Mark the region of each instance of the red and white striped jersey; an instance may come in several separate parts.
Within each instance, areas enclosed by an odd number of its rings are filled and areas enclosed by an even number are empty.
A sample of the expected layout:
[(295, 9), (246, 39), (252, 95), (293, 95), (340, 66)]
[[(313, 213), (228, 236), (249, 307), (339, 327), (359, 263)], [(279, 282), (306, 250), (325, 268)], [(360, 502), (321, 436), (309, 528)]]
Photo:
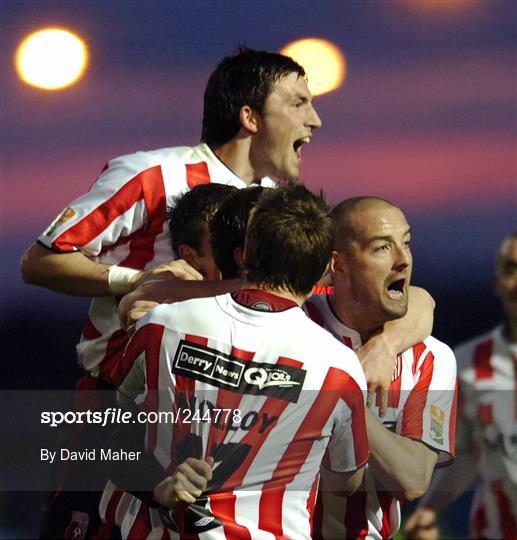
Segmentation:
[[(139, 270), (151, 268), (175, 258), (171, 250), (170, 235), (166, 220), (166, 208), (174, 205), (175, 198), (199, 184), (215, 182), (243, 188), (247, 185), (222, 163), (205, 143), (192, 147), (176, 147), (136, 153), (111, 160), (88, 192), (70, 204), (39, 237), (39, 242), (57, 252), (80, 251), (95, 262), (114, 264)], [(79, 364), (94, 376), (104, 378), (110, 371), (115, 360), (120, 357), (127, 342), (127, 336), (120, 326), (117, 313), (117, 301), (115, 297), (106, 296), (93, 299), (80, 342), (77, 347)], [(266, 178), (260, 183), (267, 187), (274, 186), (274, 182)]]
[[(369, 454), (364, 415), (366, 381), (357, 356), (315, 323), (293, 302), (259, 290), (242, 290), (235, 294), (159, 306), (150, 312), (138, 327), (117, 370), (127, 374), (119, 390), (133, 399), (146, 412), (190, 410), (191, 422), (147, 424), (147, 449), (169, 474), (187, 457), (215, 457), (214, 476), (209, 485), (207, 499), (174, 517), (182, 538), (219, 539), (307, 539), (311, 537), (311, 524), (320, 464), (337, 473), (354, 471), (365, 464)], [(163, 513), (115, 491), (112, 484), (106, 490), (101, 505), (101, 516), (119, 521), (124, 538), (146, 538), (159, 531)], [(233, 411), (228, 419), (199, 419), (217, 410)], [(198, 519), (189, 518), (193, 511)], [(198, 410), (198, 421), (193, 420)]]
[(455, 351), (458, 361), (458, 373), (460, 388), (460, 416), (466, 420), (464, 429), (458, 430), (458, 452), (472, 451), (472, 444), (479, 457), (479, 477), (470, 518), (472, 532), (474, 538), (488, 538), (513, 539), (517, 537), (517, 344), (510, 344), (503, 334), (503, 326), (498, 326), (490, 332), (459, 346)]
[[(438, 463), (442, 465), (450, 463), (455, 450), (456, 389), (456, 363), (451, 348), (430, 336), (398, 356), (389, 391), (388, 408), (385, 417), (378, 420), (395, 433), (420, 441), (439, 451)], [(389, 492), (379, 490), (373, 472), (367, 467), (361, 488), (345, 501), (324, 490), (318, 497), (318, 508), (314, 538), (335, 539), (353, 538), (386, 539), (395, 535), (400, 526), (400, 503)], [(342, 323), (335, 315), (326, 296), (313, 296), (305, 304), (304, 309), (313, 320), (329, 331), (338, 339), (354, 350), (363, 345), (359, 334)], [(372, 410), (378, 417), (379, 407), (376, 403)]]

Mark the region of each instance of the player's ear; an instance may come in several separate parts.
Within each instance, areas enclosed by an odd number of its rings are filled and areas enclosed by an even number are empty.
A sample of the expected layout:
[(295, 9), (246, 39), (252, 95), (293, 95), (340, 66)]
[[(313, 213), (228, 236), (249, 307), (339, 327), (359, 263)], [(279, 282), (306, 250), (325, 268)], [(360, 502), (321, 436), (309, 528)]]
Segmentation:
[(258, 116), (256, 112), (248, 105), (244, 105), (239, 112), (239, 116), (241, 125), (244, 129), (253, 134), (258, 131)]
[(180, 244), (178, 248), (178, 254), (179, 258), (184, 260), (191, 266), (197, 269), (197, 264), (198, 255), (196, 251), (193, 247), (186, 244)]
[(242, 247), (238, 247), (234, 249), (233, 254), (234, 260), (237, 265), (241, 270), (243, 268), (244, 258), (244, 252)]
[(339, 272), (341, 263), (340, 259), (340, 255), (337, 251), (333, 250), (332, 253), (328, 268), (331, 274), (335, 274)]

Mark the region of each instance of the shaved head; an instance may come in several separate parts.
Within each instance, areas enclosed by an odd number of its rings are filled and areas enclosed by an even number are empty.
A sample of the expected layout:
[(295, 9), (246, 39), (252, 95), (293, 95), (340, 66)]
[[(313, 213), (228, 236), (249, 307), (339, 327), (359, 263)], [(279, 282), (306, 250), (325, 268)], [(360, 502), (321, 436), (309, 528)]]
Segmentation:
[(347, 306), (342, 311), (343, 322), (360, 332), (361, 336), (370, 336), (386, 322), (404, 316), (408, 305), (408, 292), (412, 267), (412, 259), (410, 247), (411, 229), (402, 211), (389, 201), (376, 197), (355, 197), (344, 201), (336, 206), (332, 212), (335, 228), (334, 253), (331, 274), (334, 287), (333, 306), (339, 313), (339, 306)]
[(334, 249), (339, 252), (345, 252), (350, 245), (351, 240), (358, 239), (362, 231), (366, 213), (372, 211), (381, 210), (389, 208), (398, 208), (392, 203), (382, 198), (370, 196), (348, 198), (334, 207), (331, 213), (335, 226), (335, 242)]

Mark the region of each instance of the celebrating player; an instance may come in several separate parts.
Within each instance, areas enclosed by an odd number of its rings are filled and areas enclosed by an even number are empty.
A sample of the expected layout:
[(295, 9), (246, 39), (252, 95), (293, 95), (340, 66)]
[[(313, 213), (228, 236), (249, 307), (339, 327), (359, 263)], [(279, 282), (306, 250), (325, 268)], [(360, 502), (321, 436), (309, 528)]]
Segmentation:
[[(314, 537), (328, 539), (391, 538), (400, 526), (399, 500), (411, 500), (423, 494), (428, 486), (435, 464), (449, 462), (454, 450), (456, 364), (451, 350), (436, 339), (429, 337), (398, 355), (391, 382), (386, 416), (380, 419), (378, 403), (366, 412), (366, 418), (371, 455), (362, 487), (344, 503), (323, 487), (318, 500), (318, 514)], [(408, 293), (412, 267), (410, 244), (410, 228), (402, 211), (386, 200), (372, 197), (359, 197), (342, 202), (332, 211), (336, 228), (335, 250), (331, 270), (334, 289), (334, 295), (313, 297), (306, 304), (306, 310), (311, 317), (349, 347), (356, 350), (391, 321), (404, 317), (408, 308)]]
[[(168, 276), (191, 279), (190, 291), (200, 282), (184, 269), (184, 264), (172, 260), (169, 233), (166, 222), (166, 208), (172, 205), (176, 196), (198, 184), (213, 182), (242, 187), (257, 183), (263, 186), (274, 186), (270, 176), (280, 179), (298, 179), (301, 165), (301, 147), (310, 141), (314, 131), (322, 124), (312, 104), (303, 69), (291, 59), (279, 54), (245, 49), (221, 61), (210, 77), (204, 95), (202, 143), (193, 147), (177, 147), (137, 153), (113, 159), (106, 166), (88, 193), (72, 202), (25, 253), (21, 265), (23, 279), (27, 282), (69, 294), (94, 297), (77, 351), (79, 364), (89, 373), (78, 383), (77, 388), (94, 390), (111, 383), (110, 376), (128, 339), (120, 324), (117, 312), (117, 298), (149, 280)], [(362, 362), (371, 389), (387, 388), (391, 371), (391, 359), (385, 351), (390, 348), (383, 335), (370, 341)], [(79, 508), (74, 501), (70, 516), (76, 511), (89, 514), (89, 507)], [(432, 312), (428, 298), (423, 298), (421, 309)], [(211, 293), (220, 293), (219, 284)]]
[(475, 476), (479, 475), (470, 516), (471, 538), (517, 539), (517, 395), (516, 391), (517, 357), (517, 233), (513, 233), (504, 239), (497, 251), (495, 269), (495, 293), (501, 300), (507, 320), (488, 333), (477, 337), (459, 346), (455, 351), (458, 361), (458, 375), (460, 387), (460, 404), (457, 443), (457, 458), (453, 467), (444, 476), (439, 470), (427, 495), (422, 499), (420, 507), (408, 520), (405, 527), (408, 537), (421, 540), (436, 540), (440, 537), (437, 519), (439, 514), (473, 482)]
[[(304, 70), (293, 60), (280, 54), (244, 49), (235, 55), (223, 59), (209, 78), (204, 97), (202, 142), (195, 147), (177, 147), (137, 153), (113, 159), (106, 166), (88, 193), (72, 202), (43, 233), (24, 255), (21, 265), (23, 280), (68, 294), (94, 297), (77, 351), (79, 364), (89, 373), (78, 383), (77, 388), (95, 390), (110, 382), (109, 376), (128, 339), (120, 324), (117, 311), (117, 298), (147, 280), (165, 276), (187, 277), (183, 264), (171, 261), (170, 239), (165, 210), (172, 206), (176, 197), (195, 185), (213, 182), (242, 187), (256, 183), (267, 186), (275, 185), (267, 176), (283, 179), (298, 179), (301, 160), (301, 147), (309, 141), (321, 122), (312, 105), (312, 97), (307, 87)], [(81, 507), (74, 496), (68, 518), (60, 517), (65, 523), (62, 532), (53, 528), (49, 536), (62, 537), (75, 512), (81, 512), (82, 522), (94, 519), (98, 501)], [(95, 527), (88, 526), (87, 535), (91, 534)], [(57, 518), (50, 517), (49, 522), (58, 522)]]
[[(303, 68), (291, 59), (280, 54), (244, 49), (233, 56), (223, 59), (209, 78), (204, 97), (202, 143), (194, 147), (167, 148), (150, 152), (142, 152), (114, 159), (109, 162), (89, 192), (69, 205), (24, 255), (21, 266), (24, 281), (70, 294), (94, 297), (77, 351), (79, 363), (94, 377), (109, 382), (109, 375), (127, 338), (120, 326), (116, 308), (116, 296), (125, 294), (147, 280), (165, 276), (185, 277), (184, 269), (175, 263), (165, 264), (171, 259), (165, 209), (172, 204), (177, 195), (200, 183), (216, 182), (242, 187), (255, 183), (272, 187), (271, 176), (281, 179), (298, 179), (301, 165), (301, 147), (310, 141), (314, 131), (322, 125), (313, 107)], [(363, 364), (370, 389), (388, 388), (391, 363), (384, 353), (391, 345), (382, 337), (370, 340), (368, 350), (364, 352)], [(433, 302), (428, 295), (412, 299), (418, 311), (427, 311), (432, 319)], [(91, 387), (95, 384), (88, 379), (83, 385)]]
[(26, 253), (22, 261), (22, 273), (25, 281), (70, 294), (95, 297), (78, 351), (79, 363), (94, 376), (104, 377), (109, 370), (109, 357), (114, 341), (123, 339), (116, 314), (116, 295), (122, 295), (147, 279), (173, 272), (175, 267), (153, 268), (172, 259), (165, 209), (173, 205), (175, 197), (198, 184), (214, 182), (243, 187), (255, 183), (271, 186), (275, 184), (267, 177), (298, 178), (301, 161), (301, 146), (309, 141), (321, 122), (312, 105), (303, 69), (291, 59), (279, 54), (245, 49), (222, 61), (211, 75), (205, 90), (202, 143), (194, 147), (167, 148), (149, 152), (140, 152), (111, 160), (88, 193), (70, 204)]
[[(136, 321), (134, 317), (128, 325), (127, 314), (136, 302), (138, 302), (136, 309), (132, 309), (132, 313), (142, 311), (141, 317), (159, 301), (164, 302), (178, 301), (200, 296), (200, 287), (196, 280), (212, 280), (203, 282), (206, 290), (201, 296), (208, 296), (237, 290), (241, 284), (240, 280), (233, 280), (220, 281), (221, 274), (212, 254), (211, 237), (208, 225), (224, 200), (240, 190), (233, 187), (215, 183), (198, 185), (175, 200), (174, 207), (168, 212), (168, 225), (171, 232), (172, 252), (184, 271), (185, 278), (181, 280), (167, 280), (167, 287), (163, 287), (163, 280), (149, 280), (130, 293), (124, 296), (117, 307), (124, 328)], [(256, 189), (263, 189), (257, 186)]]
[[(198, 412), (199, 421), (147, 425), (147, 448), (164, 469), (164, 478), (188, 458), (202, 459), (212, 457), (215, 463), (204, 497), (188, 509), (181, 505), (172, 515), (136, 499), (126, 507), (121, 529), (123, 538), (160, 532), (158, 523), (177, 527), (182, 538), (202, 534), (204, 538), (239, 537), (258, 539), (276, 536), (294, 539), (310, 538), (316, 481), (322, 460), (326, 487), (344, 495), (357, 489), (369, 453), (364, 419), (366, 382), (356, 355), (307, 318), (299, 307), (326, 269), (333, 248), (333, 222), (323, 201), (303, 187), (290, 185), (272, 191), (258, 201), (247, 228), (243, 266), (248, 285), (237, 293), (158, 306), (140, 321), (123, 359), (130, 371), (118, 391), (137, 402), (143, 411), (171, 411), (180, 414), (186, 405), (193, 419)], [(231, 412), (225, 420), (204, 416), (221, 410)], [(106, 494), (104, 508), (121, 503), (119, 497), (112, 503)], [(167, 504), (154, 489), (155, 503)], [(112, 515), (121, 515), (121, 509), (112, 509)], [(188, 519), (193, 511), (197, 519)]]

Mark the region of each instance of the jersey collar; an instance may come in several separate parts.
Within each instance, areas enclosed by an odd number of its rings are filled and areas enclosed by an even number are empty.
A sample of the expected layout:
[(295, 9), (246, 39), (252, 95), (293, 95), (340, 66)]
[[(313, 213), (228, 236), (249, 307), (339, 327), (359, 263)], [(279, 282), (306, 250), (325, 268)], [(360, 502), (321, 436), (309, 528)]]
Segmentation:
[[(211, 169), (210, 174), (212, 178), (218, 178), (225, 179), (223, 183), (230, 183), (230, 184), (240, 188), (244, 188), (248, 187), (247, 184), (224, 164), (206, 143), (201, 143), (196, 146), (197, 152), (203, 160), (210, 164)], [(252, 184), (249, 187), (259, 185), (263, 187), (275, 187), (276, 183), (268, 177), (264, 177), (259, 181)]]
[(260, 289), (242, 289), (232, 295), (233, 299), (239, 304), (257, 311), (266, 312), (280, 312), (285, 311), (294, 307), (298, 307), (297, 303), (293, 301), (265, 291)]
[(333, 325), (339, 333), (347, 346), (355, 351), (362, 346), (362, 341), (359, 332), (345, 325), (338, 317), (334, 311), (331, 304), (330, 299), (330, 295), (326, 295), (322, 298), (327, 305), (329, 317), (333, 320)]

